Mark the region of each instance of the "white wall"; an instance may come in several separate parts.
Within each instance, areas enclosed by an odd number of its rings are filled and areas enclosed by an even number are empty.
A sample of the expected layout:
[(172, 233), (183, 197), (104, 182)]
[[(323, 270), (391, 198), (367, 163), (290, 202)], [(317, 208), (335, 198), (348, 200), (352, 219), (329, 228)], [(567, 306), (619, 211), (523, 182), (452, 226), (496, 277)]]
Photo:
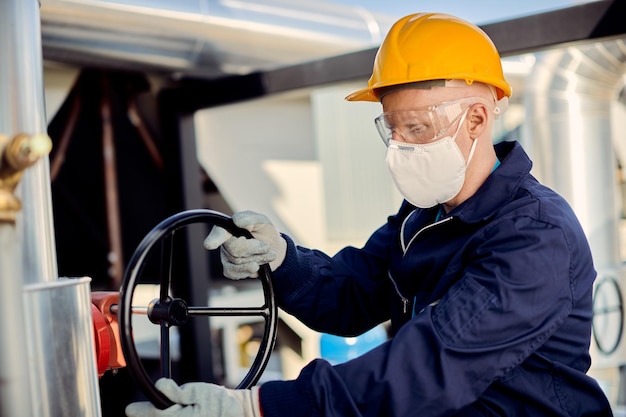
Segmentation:
[(372, 119), (382, 111), (378, 103), (348, 103), (343, 99), (347, 94), (360, 87), (362, 83), (347, 83), (311, 90), (303, 90), (201, 111), (196, 114), (198, 159), (234, 211), (252, 209), (268, 215), (278, 228), (293, 237), (297, 243), (332, 253), (348, 244), (360, 246), (371, 233), (386, 221), (386, 217), (397, 209), (400, 199), (392, 184), (384, 162), (385, 148), (378, 136)]

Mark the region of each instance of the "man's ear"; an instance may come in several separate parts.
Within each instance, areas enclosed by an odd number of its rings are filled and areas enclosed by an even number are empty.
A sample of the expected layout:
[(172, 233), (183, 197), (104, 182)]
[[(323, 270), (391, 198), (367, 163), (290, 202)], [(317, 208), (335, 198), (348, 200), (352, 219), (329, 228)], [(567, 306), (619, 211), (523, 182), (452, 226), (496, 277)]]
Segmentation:
[(474, 139), (482, 135), (487, 127), (488, 117), (488, 111), (489, 111), (485, 105), (479, 103), (474, 105), (469, 109), (469, 113), (467, 119), (469, 120), (468, 129), (470, 137)]

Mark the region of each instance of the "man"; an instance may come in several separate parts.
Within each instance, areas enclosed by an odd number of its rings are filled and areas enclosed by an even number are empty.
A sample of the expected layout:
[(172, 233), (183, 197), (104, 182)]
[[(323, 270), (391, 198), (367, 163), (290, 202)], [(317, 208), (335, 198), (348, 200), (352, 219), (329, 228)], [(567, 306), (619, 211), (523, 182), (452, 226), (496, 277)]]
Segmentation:
[(497, 50), (484, 32), (468, 22), (443, 14), (413, 14), (396, 22), (378, 51), (369, 85), (346, 99), (380, 101), (384, 112), (375, 123), (387, 148), (387, 161), (392, 177), (405, 199), (398, 212), (373, 234), (362, 249), (347, 247), (333, 257), (295, 245), (288, 236), (279, 234), (266, 217), (253, 211), (234, 214), (234, 223), (251, 231), (255, 239), (234, 238), (221, 228), (214, 228), (204, 244), (210, 249), (220, 247), (225, 276), (235, 279), (255, 276), (261, 263), (269, 263), (274, 275), (278, 305), (316, 330), (347, 336), (357, 335), (390, 319), (393, 335), (389, 341), (358, 358), (333, 366), (321, 359), (308, 364), (295, 381), (271, 381), (250, 390), (233, 390), (206, 383), (192, 383), (180, 386), (164, 378), (156, 386), (177, 404), (162, 412), (145, 403), (129, 405), (128, 416), (409, 416), (612, 416), (607, 400), (597, 383), (585, 374), (590, 365), (589, 347), (592, 315), (592, 289), (595, 273), (587, 240), (572, 210), (562, 198), (530, 176), (531, 162), (519, 144), (511, 142), (492, 145), (492, 128), (495, 117), (504, 110), (512, 90), (504, 78)]

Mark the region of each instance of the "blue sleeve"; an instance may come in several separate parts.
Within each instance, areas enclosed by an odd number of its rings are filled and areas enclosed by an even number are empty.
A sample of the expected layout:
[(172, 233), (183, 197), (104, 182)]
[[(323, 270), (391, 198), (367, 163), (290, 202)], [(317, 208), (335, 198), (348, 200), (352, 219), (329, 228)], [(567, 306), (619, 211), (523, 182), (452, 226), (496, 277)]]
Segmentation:
[(285, 236), (287, 243), (287, 254), (284, 262), (274, 273), (275, 290), (279, 306), (314, 330), (346, 336), (358, 335), (389, 318), (388, 293), (390, 289), (390, 282), (387, 277), (389, 245), (394, 232), (388, 223), (376, 231), (362, 249), (351, 247), (344, 248), (332, 258), (319, 251), (296, 246), (289, 237)]
[(563, 322), (572, 310), (571, 257), (572, 249), (560, 228), (525, 217), (500, 221), (483, 230), (466, 248), (467, 263), (461, 277), (446, 293), (437, 304), (427, 307), (405, 324), (391, 340), (358, 358), (334, 367), (322, 360), (317, 360), (306, 366), (297, 380), (266, 383), (261, 390), (261, 400), (266, 417), (283, 416), (390, 416), (423, 415), (431, 417), (448, 416), (474, 402), (495, 379), (504, 378), (542, 345)]

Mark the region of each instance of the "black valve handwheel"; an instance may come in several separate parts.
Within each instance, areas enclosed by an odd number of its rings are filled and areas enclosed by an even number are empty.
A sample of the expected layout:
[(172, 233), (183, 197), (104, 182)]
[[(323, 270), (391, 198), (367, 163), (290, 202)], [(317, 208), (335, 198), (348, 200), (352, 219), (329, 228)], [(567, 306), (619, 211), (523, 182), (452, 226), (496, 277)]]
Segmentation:
[[(122, 350), (130, 372), (142, 391), (153, 404), (163, 410), (174, 404), (165, 395), (155, 388), (153, 380), (146, 371), (137, 352), (133, 338), (132, 318), (133, 310), (143, 310), (150, 321), (160, 327), (160, 349), (161, 377), (171, 377), (171, 361), (169, 349), (169, 327), (184, 324), (189, 317), (228, 316), (255, 316), (264, 318), (264, 333), (256, 356), (249, 370), (237, 388), (249, 388), (257, 383), (268, 362), (276, 340), (278, 317), (271, 277), (271, 270), (267, 264), (261, 266), (259, 273), (264, 295), (263, 305), (258, 307), (228, 307), (188, 306), (184, 300), (169, 297), (169, 287), (172, 280), (171, 272), (172, 266), (173, 236), (176, 231), (191, 224), (200, 223), (222, 227), (234, 236), (252, 237), (248, 231), (237, 227), (227, 215), (212, 210), (199, 209), (181, 212), (165, 219), (149, 232), (137, 247), (127, 267), (121, 288), (118, 315), (120, 327)], [(147, 255), (161, 244), (161, 270), (159, 298), (154, 300), (144, 309), (132, 305), (134, 291), (146, 263)]]

